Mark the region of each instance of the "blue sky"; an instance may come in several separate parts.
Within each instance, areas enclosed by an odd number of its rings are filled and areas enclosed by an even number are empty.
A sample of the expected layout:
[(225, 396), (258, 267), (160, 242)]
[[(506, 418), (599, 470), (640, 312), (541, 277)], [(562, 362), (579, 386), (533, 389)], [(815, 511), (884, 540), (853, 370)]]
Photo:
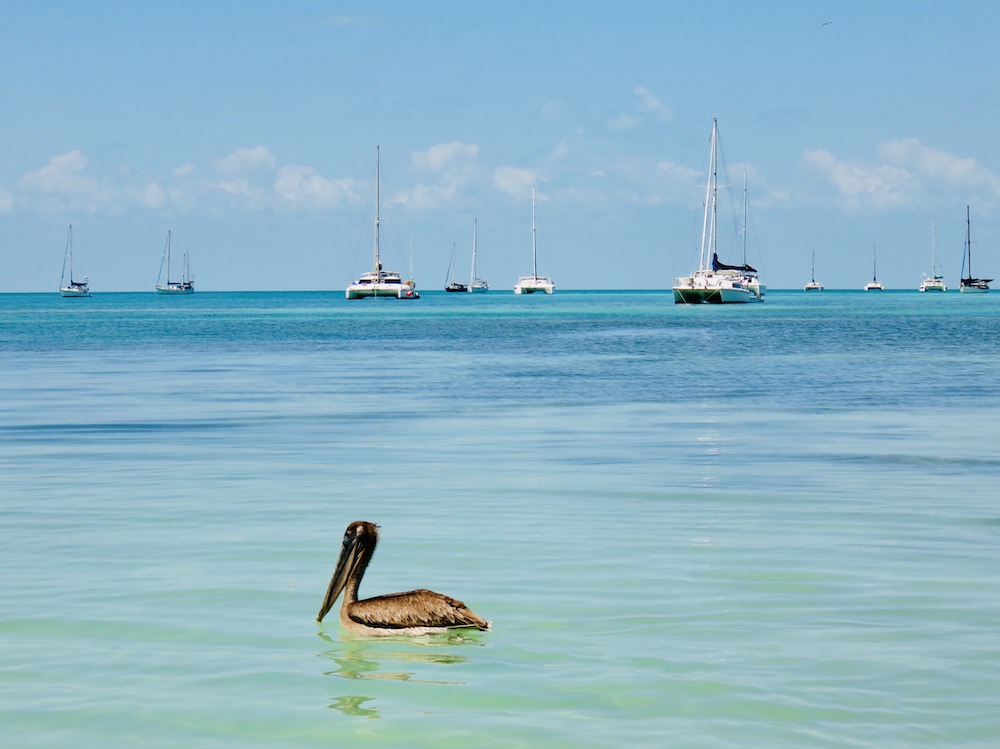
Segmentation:
[[(815, 247), (818, 279), (834, 288), (859, 288), (869, 279), (876, 246), (880, 278), (891, 288), (915, 288), (930, 267), (932, 219), (940, 268), (953, 286), (960, 275), (966, 204), (971, 205), (974, 260), (978, 274), (1000, 276), (1000, 45), (1000, 4), (983, 2), (550, 2), (171, 2), (62, 2), (7, 0), (0, 11), (0, 133), (0, 291), (55, 291), (68, 227), (73, 223), (78, 272), (89, 275), (93, 291), (152, 290), (168, 228), (176, 249), (189, 248), (199, 290), (341, 289), (371, 263), (376, 146), (382, 157), (382, 254), (387, 267), (413, 272), (420, 289), (442, 289), (453, 245), (465, 277), (477, 219), (480, 271), (495, 290), (508, 290), (530, 267), (531, 185), (537, 188), (539, 272), (551, 275), (560, 289), (666, 288), (697, 265), (710, 130), (717, 117), (730, 188), (720, 200), (724, 207), (742, 202), (743, 173), (749, 175), (751, 258), (774, 288), (800, 288), (810, 275), (810, 252)], [(721, 216), (720, 253), (736, 260), (734, 218)]]

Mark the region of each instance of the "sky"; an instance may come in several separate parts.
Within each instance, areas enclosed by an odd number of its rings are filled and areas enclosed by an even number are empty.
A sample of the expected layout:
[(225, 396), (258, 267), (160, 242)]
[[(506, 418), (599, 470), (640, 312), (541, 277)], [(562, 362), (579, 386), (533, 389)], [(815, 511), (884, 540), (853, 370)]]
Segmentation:
[(188, 251), (198, 290), (340, 290), (372, 264), (377, 149), (381, 158), (381, 252), (384, 266), (413, 275), (419, 289), (443, 289), (453, 251), (459, 280), (468, 280), (475, 221), (479, 272), (495, 290), (511, 290), (519, 275), (531, 272), (531, 190), (535, 188), (538, 273), (552, 276), (558, 289), (666, 289), (698, 266), (712, 121), (718, 120), (721, 147), (719, 252), (724, 261), (739, 262), (746, 178), (748, 257), (773, 289), (802, 288), (815, 252), (816, 277), (830, 288), (861, 288), (876, 271), (888, 288), (916, 288), (934, 257), (949, 284), (957, 287), (970, 209), (974, 271), (1000, 278), (1000, 44), (1000, 3), (980, 1), (611, 1), (544, 2), (408, 1), (248, 3), (237, 0), (146, 2), (4, 0), (0, 13), (0, 292), (50, 292), (58, 287), (69, 225), (73, 227), (76, 270), (96, 292), (153, 290), (168, 230), (176, 253)]

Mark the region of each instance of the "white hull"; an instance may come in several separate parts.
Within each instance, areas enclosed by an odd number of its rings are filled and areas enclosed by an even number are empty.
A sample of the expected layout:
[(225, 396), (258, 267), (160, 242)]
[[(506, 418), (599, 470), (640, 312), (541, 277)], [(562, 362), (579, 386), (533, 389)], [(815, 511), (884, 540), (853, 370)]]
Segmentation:
[(989, 288), (982, 288), (974, 286), (960, 286), (960, 293), (971, 293), (975, 294), (988, 293)]
[(885, 289), (883, 284), (879, 283), (868, 283), (864, 288), (865, 291), (884, 291)]
[(922, 282), (918, 290), (921, 292), (943, 292), (947, 291), (947, 287), (943, 281), (932, 279), (927, 279)]
[(91, 295), (88, 288), (85, 286), (83, 287), (66, 287), (60, 288), (60, 294), (64, 297), (75, 298), (90, 297)]
[(409, 299), (419, 299), (419, 294), (412, 285), (404, 283), (358, 283), (349, 285), (346, 291), (346, 300), (382, 297), (386, 298)]
[(529, 294), (537, 292), (543, 292), (550, 295), (554, 293), (555, 284), (549, 278), (533, 276), (531, 277), (524, 277), (519, 280), (514, 289), (514, 294)]
[(156, 293), (160, 295), (189, 295), (194, 293), (194, 289), (193, 285), (177, 284), (171, 284), (164, 286), (158, 284), (155, 288)]
[(807, 283), (804, 287), (804, 291), (822, 291), (825, 287), (821, 283), (813, 281), (814, 282)]
[(744, 274), (734, 271), (698, 271), (691, 276), (676, 279), (677, 283), (673, 288), (674, 303), (693, 304), (729, 304), (762, 301), (766, 287), (759, 283), (755, 284)]

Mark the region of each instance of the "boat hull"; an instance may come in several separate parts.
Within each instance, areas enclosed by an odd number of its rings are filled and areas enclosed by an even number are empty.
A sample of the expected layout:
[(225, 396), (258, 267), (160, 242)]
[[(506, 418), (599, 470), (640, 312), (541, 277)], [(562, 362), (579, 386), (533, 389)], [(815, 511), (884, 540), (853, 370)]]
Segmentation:
[(420, 294), (412, 287), (406, 284), (355, 284), (347, 288), (345, 296), (348, 300), (372, 298), (418, 299)]
[(535, 277), (526, 277), (519, 280), (514, 289), (514, 294), (530, 294), (540, 292), (550, 295), (554, 293), (554, 285), (549, 278), (533, 276)]
[(989, 287), (984, 288), (975, 286), (960, 286), (960, 292), (963, 293), (980, 294), (989, 293)]
[(189, 295), (194, 293), (194, 287), (185, 285), (171, 285), (167, 286), (156, 286), (155, 290), (158, 295)]
[(724, 304), (747, 303), (758, 300), (758, 297), (747, 289), (682, 287), (673, 287), (673, 294), (675, 303), (682, 304)]
[(90, 290), (84, 288), (63, 287), (65, 288), (60, 288), (60, 293), (62, 297), (71, 298), (79, 298), (90, 297), (91, 295)]

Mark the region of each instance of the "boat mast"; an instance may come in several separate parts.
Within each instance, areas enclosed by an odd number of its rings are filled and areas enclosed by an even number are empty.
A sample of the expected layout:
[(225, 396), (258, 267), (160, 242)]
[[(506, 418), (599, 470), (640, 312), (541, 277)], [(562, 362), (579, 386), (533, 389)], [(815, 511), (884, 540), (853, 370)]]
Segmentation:
[(477, 219), (474, 219), (474, 232), (472, 254), (472, 263), (470, 281), (468, 289), (469, 292), (473, 292), (476, 279), (476, 261), (477, 239)]
[(535, 216), (535, 188), (533, 185), (532, 190), (532, 240), (533, 278), (537, 278), (536, 249), (536, 239)]
[(970, 210), (967, 204), (967, 238), (966, 242), (968, 261), (968, 268), (967, 268), (969, 280), (972, 280), (973, 276), (971, 268), (971, 231)]
[(873, 283), (877, 283), (877, 278), (876, 257), (876, 245), (873, 239)]
[(743, 260), (743, 265), (747, 266), (747, 221), (748, 209), (747, 176), (746, 170), (744, 173), (744, 183), (743, 206), (744, 210), (742, 238)]
[(167, 260), (167, 269), (166, 284), (169, 286), (171, 282), (170, 280), (171, 272), (170, 274), (171, 251), (171, 230), (168, 229), (167, 252), (166, 258)]
[(64, 262), (61, 276), (60, 287), (65, 287), (65, 275), (67, 260), (68, 260), (70, 271), (71, 285), (73, 282), (73, 270), (72, 247), (72, 226), (70, 223), (67, 239), (67, 244), (66, 251), (64, 255)]
[[(711, 137), (710, 164), (709, 169), (709, 180), (706, 190), (705, 208), (699, 267), (702, 271), (707, 269), (707, 256), (715, 248), (716, 201), (717, 197), (717, 165), (716, 161), (717, 141), (717, 119), (713, 118), (713, 127)], [(708, 220), (711, 211), (711, 222)]]
[(374, 270), (377, 272), (381, 271), (381, 267), (379, 251), (379, 227), (380, 223), (379, 214), (380, 188), (380, 147), (377, 145), (376, 191), (376, 208), (374, 238)]
[(935, 223), (933, 218), (932, 221), (932, 278), (937, 279), (936, 268), (936, 242)]

